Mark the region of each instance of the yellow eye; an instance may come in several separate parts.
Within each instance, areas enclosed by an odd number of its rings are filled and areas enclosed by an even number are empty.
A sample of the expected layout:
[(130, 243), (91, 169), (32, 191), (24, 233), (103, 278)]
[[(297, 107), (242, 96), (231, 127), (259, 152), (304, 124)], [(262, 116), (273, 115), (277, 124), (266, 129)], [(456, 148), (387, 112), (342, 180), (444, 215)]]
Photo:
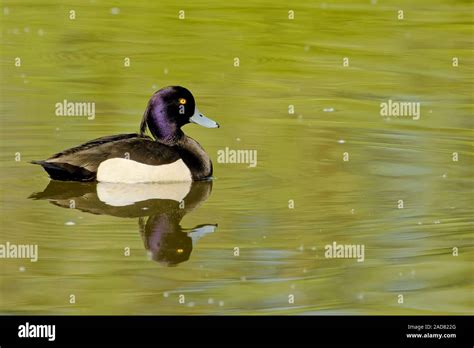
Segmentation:
[(186, 104), (186, 99), (182, 98), (179, 98), (179, 103), (182, 105)]

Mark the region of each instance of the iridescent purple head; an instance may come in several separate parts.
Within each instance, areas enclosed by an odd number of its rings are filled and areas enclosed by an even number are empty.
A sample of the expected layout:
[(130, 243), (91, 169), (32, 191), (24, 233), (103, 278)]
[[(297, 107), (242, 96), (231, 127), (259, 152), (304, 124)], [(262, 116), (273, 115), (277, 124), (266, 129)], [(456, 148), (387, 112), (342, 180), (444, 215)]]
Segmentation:
[(182, 134), (181, 127), (188, 123), (195, 123), (208, 128), (219, 128), (218, 123), (204, 116), (198, 109), (193, 96), (190, 91), (183, 87), (177, 86), (172, 86), (161, 89), (154, 93), (149, 102), (145, 111), (140, 128), (140, 134), (144, 136), (147, 126), (155, 139), (170, 143), (175, 142)]

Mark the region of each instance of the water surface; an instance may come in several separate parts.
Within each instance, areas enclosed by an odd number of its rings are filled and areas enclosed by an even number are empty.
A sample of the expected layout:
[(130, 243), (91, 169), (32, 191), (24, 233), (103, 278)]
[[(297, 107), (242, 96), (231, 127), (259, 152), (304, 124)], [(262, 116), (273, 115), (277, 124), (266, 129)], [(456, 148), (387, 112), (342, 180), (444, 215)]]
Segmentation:
[[(72, 314), (468, 314), (473, 308), (472, 178), (473, 174), (472, 129), (472, 4), (466, 1), (293, 1), (288, 4), (268, 0), (235, 2), (112, 1), (1, 1), (1, 173), (1, 243), (38, 244), (39, 260), (0, 259), (0, 309), (1, 313)], [(160, 197), (161, 188), (105, 188), (95, 184), (51, 184), (45, 172), (27, 161), (45, 158), (58, 151), (104, 135), (137, 131), (147, 100), (155, 90), (168, 85), (183, 85), (192, 91), (202, 112), (222, 125), (216, 130), (187, 125), (183, 130), (202, 144), (214, 162), (215, 180), (187, 199), (197, 205), (189, 211), (180, 208), (178, 201)], [(421, 103), (421, 119), (380, 117), (380, 104), (388, 99)], [(55, 116), (55, 104), (64, 100), (96, 103), (95, 118)], [(257, 150), (257, 167), (217, 162), (217, 152), (226, 148)], [(365, 260), (325, 258), (325, 246), (332, 243), (365, 245)], [(130, 197), (138, 192), (151, 194), (138, 201)], [(75, 9), (77, 19), (69, 20), (69, 10)], [(295, 10), (295, 20), (288, 19), (288, 10)], [(404, 11), (404, 20), (397, 19), (399, 9)], [(185, 20), (178, 19), (180, 9), (185, 11)], [(21, 67), (14, 67), (16, 58), (21, 57)], [(343, 66), (344, 57), (349, 58), (349, 66)], [(460, 60), (454, 68), (453, 56)], [(77, 205), (69, 207), (71, 197)]]

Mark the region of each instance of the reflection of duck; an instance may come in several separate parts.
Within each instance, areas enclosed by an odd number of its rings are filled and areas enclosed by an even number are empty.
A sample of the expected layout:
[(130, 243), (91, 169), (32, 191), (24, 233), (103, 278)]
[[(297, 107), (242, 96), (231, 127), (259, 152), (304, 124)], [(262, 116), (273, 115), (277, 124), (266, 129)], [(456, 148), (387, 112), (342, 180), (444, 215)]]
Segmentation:
[[(53, 179), (67, 181), (90, 181), (131, 183), (193, 181), (206, 179), (212, 176), (212, 164), (209, 157), (199, 143), (182, 132), (181, 127), (191, 122), (209, 128), (220, 127), (217, 123), (205, 117), (197, 108), (193, 95), (185, 88), (177, 86), (162, 88), (152, 96), (145, 111), (141, 125), (139, 134), (124, 134), (102, 137), (63, 151), (43, 161), (35, 161), (31, 163), (41, 165)], [(144, 135), (148, 127), (153, 138)]]
[[(191, 229), (183, 229), (180, 225), (182, 218), (200, 205), (209, 197), (212, 190), (212, 181), (173, 183), (136, 184), (86, 183), (51, 181), (43, 192), (33, 194), (29, 198), (38, 199), (47, 199), (53, 204), (67, 208), (72, 208), (94, 214), (134, 218), (139, 217), (139, 230), (146, 248), (151, 254), (153, 260), (168, 265), (174, 265), (188, 260), (194, 246), (199, 238), (208, 233), (213, 233), (218, 224), (209, 224), (199, 225)], [(147, 220), (143, 217), (149, 216)]]

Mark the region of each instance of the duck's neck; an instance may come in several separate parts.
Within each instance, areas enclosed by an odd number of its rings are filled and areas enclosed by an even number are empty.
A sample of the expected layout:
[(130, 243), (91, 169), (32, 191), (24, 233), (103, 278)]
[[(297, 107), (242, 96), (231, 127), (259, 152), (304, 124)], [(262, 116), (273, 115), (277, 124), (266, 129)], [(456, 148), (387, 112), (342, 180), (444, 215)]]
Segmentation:
[(171, 146), (178, 144), (185, 136), (185, 135), (180, 129), (173, 125), (170, 124), (166, 127), (159, 127), (155, 130), (153, 130), (153, 135), (155, 136), (156, 140), (164, 144)]
[(176, 144), (180, 155), (183, 161), (190, 170), (193, 178), (193, 180), (202, 180), (211, 176), (213, 171), (212, 164), (211, 160), (207, 154), (197, 141), (183, 134), (183, 136)]

